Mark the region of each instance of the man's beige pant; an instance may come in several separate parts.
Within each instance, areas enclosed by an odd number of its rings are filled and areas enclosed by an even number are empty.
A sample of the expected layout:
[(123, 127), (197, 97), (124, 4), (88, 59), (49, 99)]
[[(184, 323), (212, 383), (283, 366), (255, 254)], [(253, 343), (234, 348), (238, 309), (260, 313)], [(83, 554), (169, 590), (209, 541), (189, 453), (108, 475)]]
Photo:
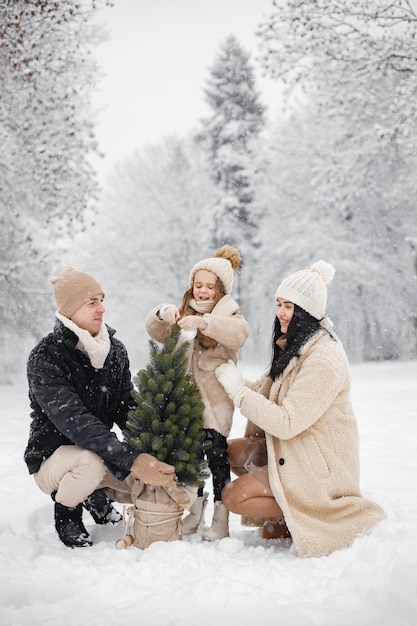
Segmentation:
[(100, 456), (90, 451), (74, 445), (65, 445), (60, 447), (47, 459), (43, 461), (38, 472), (34, 474), (35, 482), (44, 493), (49, 494), (56, 491), (55, 500), (67, 507), (74, 507), (85, 500), (96, 489), (105, 488), (107, 494), (112, 500), (131, 504), (131, 491), (135, 478), (133, 474), (129, 474), (125, 480), (121, 481), (117, 480), (106, 467)]

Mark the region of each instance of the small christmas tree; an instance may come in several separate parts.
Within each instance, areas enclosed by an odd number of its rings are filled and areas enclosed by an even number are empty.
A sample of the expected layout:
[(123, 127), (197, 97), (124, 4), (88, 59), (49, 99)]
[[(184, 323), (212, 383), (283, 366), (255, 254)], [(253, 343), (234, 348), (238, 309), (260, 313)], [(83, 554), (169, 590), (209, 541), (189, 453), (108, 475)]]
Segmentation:
[(180, 330), (176, 325), (162, 347), (153, 340), (149, 340), (150, 352), (150, 364), (143, 369), (133, 378), (136, 388), (133, 393), (138, 406), (135, 410), (130, 412), (124, 432), (124, 437), (135, 449), (152, 454), (159, 460), (174, 465), (179, 485), (189, 485), (202, 486), (209, 473), (202, 453), (210, 445), (202, 426), (202, 414), (204, 406), (198, 389), (191, 374), (186, 369), (188, 341), (177, 346)]

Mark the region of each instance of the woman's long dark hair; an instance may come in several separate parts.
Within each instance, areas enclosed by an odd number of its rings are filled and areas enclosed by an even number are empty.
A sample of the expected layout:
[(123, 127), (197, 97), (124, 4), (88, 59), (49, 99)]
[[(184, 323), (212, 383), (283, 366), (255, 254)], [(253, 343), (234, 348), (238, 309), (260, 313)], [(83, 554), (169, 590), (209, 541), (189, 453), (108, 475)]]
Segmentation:
[(287, 335), (287, 342), (286, 349), (282, 350), (276, 343), (278, 339), (282, 336), (279, 320), (275, 316), (272, 341), (272, 362), (269, 374), (273, 381), (286, 368), (292, 358), (299, 355), (301, 347), (307, 342), (307, 340), (315, 334), (320, 326), (320, 322), (296, 304), (294, 304), (294, 314), (288, 326)]

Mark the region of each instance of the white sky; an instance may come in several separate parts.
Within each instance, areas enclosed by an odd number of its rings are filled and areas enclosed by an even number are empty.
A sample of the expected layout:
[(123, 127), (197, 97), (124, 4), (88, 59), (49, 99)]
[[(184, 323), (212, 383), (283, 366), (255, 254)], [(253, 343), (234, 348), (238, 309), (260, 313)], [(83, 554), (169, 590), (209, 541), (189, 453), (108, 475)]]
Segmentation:
[[(246, 50), (251, 53), (253, 65), (258, 52), (255, 31), (263, 16), (273, 9), (272, 0), (114, 0), (114, 7), (100, 12), (100, 20), (110, 31), (110, 40), (97, 46), (95, 53), (106, 76), (100, 83), (96, 105), (101, 108), (97, 123), (97, 133), (101, 149), (107, 154), (100, 168), (106, 170), (116, 161), (131, 155), (135, 148), (158, 141), (166, 134), (183, 134), (198, 126), (198, 121), (205, 113), (204, 87), (221, 41), (229, 34), (234, 34)], [(279, 86), (271, 80), (262, 78), (259, 73), (257, 85), (262, 101), (269, 107), (269, 115), (273, 115), (274, 101), (279, 105)]]

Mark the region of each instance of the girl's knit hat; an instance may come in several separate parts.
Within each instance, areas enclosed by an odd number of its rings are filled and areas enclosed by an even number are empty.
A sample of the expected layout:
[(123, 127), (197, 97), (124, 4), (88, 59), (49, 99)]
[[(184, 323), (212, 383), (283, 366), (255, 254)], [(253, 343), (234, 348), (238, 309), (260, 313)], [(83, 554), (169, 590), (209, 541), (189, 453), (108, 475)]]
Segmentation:
[(58, 312), (68, 318), (71, 318), (76, 311), (93, 297), (100, 294), (104, 296), (104, 292), (101, 286), (93, 277), (86, 273), (80, 272), (71, 267), (68, 267), (54, 271), (49, 280), (53, 286)]
[(226, 294), (230, 294), (232, 289), (234, 277), (234, 272), (240, 268), (241, 264), (241, 257), (239, 252), (235, 247), (228, 245), (224, 245), (215, 252), (213, 257), (202, 260), (195, 264), (190, 273), (189, 280), (190, 287), (193, 283), (195, 274), (198, 270), (207, 270), (215, 274), (222, 282)]
[(281, 282), (276, 292), (276, 299), (282, 298), (299, 306), (315, 318), (319, 320), (325, 317), (326, 313), (327, 295), (327, 289), (326, 285), (330, 283), (336, 271), (332, 265), (320, 259), (319, 261), (311, 265), (309, 269), (301, 270), (290, 275)]

